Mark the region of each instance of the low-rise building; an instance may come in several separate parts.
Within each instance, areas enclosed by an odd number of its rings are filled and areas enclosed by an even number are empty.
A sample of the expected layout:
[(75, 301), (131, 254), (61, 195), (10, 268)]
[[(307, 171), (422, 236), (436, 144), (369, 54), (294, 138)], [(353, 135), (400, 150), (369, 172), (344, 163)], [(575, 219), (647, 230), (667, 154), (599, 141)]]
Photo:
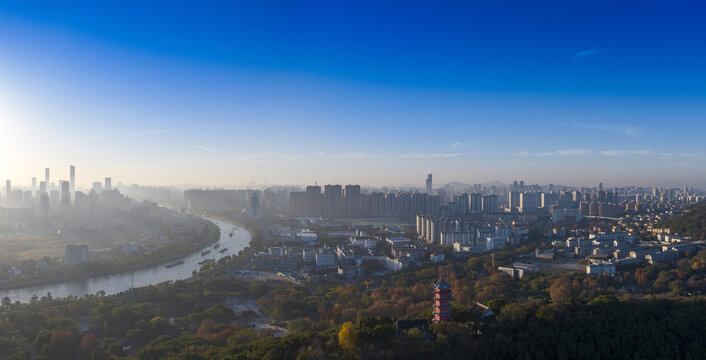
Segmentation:
[(319, 249), (316, 253), (315, 261), (317, 269), (318, 268), (332, 267), (336, 266), (336, 262), (335, 255), (332, 249)]
[(610, 262), (602, 261), (594, 261), (592, 264), (586, 265), (586, 273), (590, 275), (605, 274), (615, 274), (615, 264)]
[(407, 258), (390, 258), (388, 257), (385, 262), (385, 268), (388, 270), (393, 271), (397, 271), (401, 270), (409, 265), (409, 259)]
[(675, 250), (666, 250), (668, 251), (657, 252), (653, 254), (649, 254), (644, 257), (650, 264), (673, 261), (678, 259), (679, 252)]
[(537, 265), (525, 263), (521, 263), (517, 262), (518, 263), (514, 263), (509, 267), (505, 267), (501, 266), (497, 269), (509, 275), (514, 278), (518, 279), (522, 279), (527, 273), (532, 272), (538, 271), (539, 267)]
[(507, 243), (507, 237), (501, 236), (495, 236), (493, 237), (487, 237), (486, 240), (486, 250), (491, 250), (505, 247)]

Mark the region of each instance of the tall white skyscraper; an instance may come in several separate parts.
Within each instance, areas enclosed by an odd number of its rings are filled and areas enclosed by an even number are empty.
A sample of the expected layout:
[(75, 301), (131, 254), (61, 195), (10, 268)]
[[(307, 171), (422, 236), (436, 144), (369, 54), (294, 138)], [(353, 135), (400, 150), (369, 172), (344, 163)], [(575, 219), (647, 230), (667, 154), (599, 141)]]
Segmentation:
[(49, 193), (51, 188), (50, 175), (50, 170), (49, 168), (45, 168), (45, 180), (46, 192)]
[(75, 167), (74, 165), (70, 165), (70, 192), (73, 194), (75, 191)]
[(37, 189), (37, 179), (36, 177), (32, 177), (32, 184), (31, 189), (33, 196), (38, 196), (36, 195)]
[(104, 186), (105, 190), (112, 190), (112, 179), (110, 177), (106, 177)]
[(432, 184), (432, 174), (428, 174), (427, 178), (426, 179), (426, 193), (430, 195), (434, 195), (432, 193), (433, 189)]

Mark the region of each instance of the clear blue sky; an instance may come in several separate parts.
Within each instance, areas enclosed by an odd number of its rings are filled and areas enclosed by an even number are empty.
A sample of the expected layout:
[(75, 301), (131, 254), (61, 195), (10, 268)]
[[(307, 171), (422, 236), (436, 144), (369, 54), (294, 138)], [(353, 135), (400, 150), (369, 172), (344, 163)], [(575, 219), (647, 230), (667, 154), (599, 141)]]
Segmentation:
[(297, 183), (422, 184), (426, 173), (433, 172), (437, 183), (524, 179), (527, 183), (605, 184), (706, 183), (706, 21), (706, 6), (699, 2), (563, 1), (453, 1), (442, 4), (427, 2), (299, 1), (195, 2), (153, 1), (97, 2), (3, 1), (0, 8), (0, 177), (25, 185), (46, 166), (55, 168), (56, 179), (68, 176), (68, 164), (77, 164), (80, 185), (108, 176), (127, 183), (168, 184), (199, 182), (206, 184)]

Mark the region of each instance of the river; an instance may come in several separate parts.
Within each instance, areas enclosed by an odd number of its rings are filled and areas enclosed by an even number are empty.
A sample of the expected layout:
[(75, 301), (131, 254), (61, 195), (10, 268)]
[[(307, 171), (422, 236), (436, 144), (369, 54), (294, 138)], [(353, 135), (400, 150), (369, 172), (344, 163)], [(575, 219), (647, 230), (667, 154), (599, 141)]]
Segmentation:
[[(210, 218), (205, 218), (220, 227), (220, 238), (216, 243), (221, 245), (216, 250), (212, 246), (208, 246), (191, 255), (181, 259), (184, 263), (166, 269), (165, 264), (133, 271), (85, 279), (31, 287), (0, 291), (0, 298), (8, 297), (13, 301), (28, 302), (35, 294), (40, 298), (49, 292), (54, 297), (66, 297), (72, 295), (80, 297), (89, 294), (93, 294), (103, 290), (107, 295), (119, 293), (130, 289), (134, 281), (134, 287), (141, 287), (169, 281), (186, 279), (192, 276), (193, 271), (200, 268), (199, 262), (208, 259), (219, 259), (228, 255), (236, 254), (251, 243), (251, 234), (245, 229), (236, 225)], [(201, 253), (209, 249), (211, 252), (202, 256)], [(226, 252), (220, 253), (223, 249), (228, 248)], [(233, 237), (229, 236), (232, 231)]]

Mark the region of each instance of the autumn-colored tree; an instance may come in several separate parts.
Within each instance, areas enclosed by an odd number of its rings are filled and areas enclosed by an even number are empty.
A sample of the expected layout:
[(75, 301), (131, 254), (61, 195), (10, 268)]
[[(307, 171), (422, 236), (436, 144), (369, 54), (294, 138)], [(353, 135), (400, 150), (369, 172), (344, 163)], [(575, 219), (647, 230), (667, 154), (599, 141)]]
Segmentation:
[(101, 342), (99, 338), (92, 333), (83, 337), (81, 341), (81, 350), (85, 358), (90, 358), (93, 353), (100, 348)]
[(213, 319), (207, 318), (209, 319), (204, 319), (201, 323), (197, 331), (197, 335), (201, 337), (206, 337), (214, 331), (217, 326), (217, 324)]
[(572, 284), (570, 280), (564, 277), (562, 277), (555, 280), (552, 284), (549, 289), (550, 296), (553, 302), (558, 303), (562, 302), (571, 297), (572, 293)]
[(352, 322), (348, 321), (343, 324), (341, 329), (338, 334), (339, 342), (339, 346), (345, 350), (351, 351), (355, 349), (357, 344), (358, 338), (358, 333), (356, 328)]

